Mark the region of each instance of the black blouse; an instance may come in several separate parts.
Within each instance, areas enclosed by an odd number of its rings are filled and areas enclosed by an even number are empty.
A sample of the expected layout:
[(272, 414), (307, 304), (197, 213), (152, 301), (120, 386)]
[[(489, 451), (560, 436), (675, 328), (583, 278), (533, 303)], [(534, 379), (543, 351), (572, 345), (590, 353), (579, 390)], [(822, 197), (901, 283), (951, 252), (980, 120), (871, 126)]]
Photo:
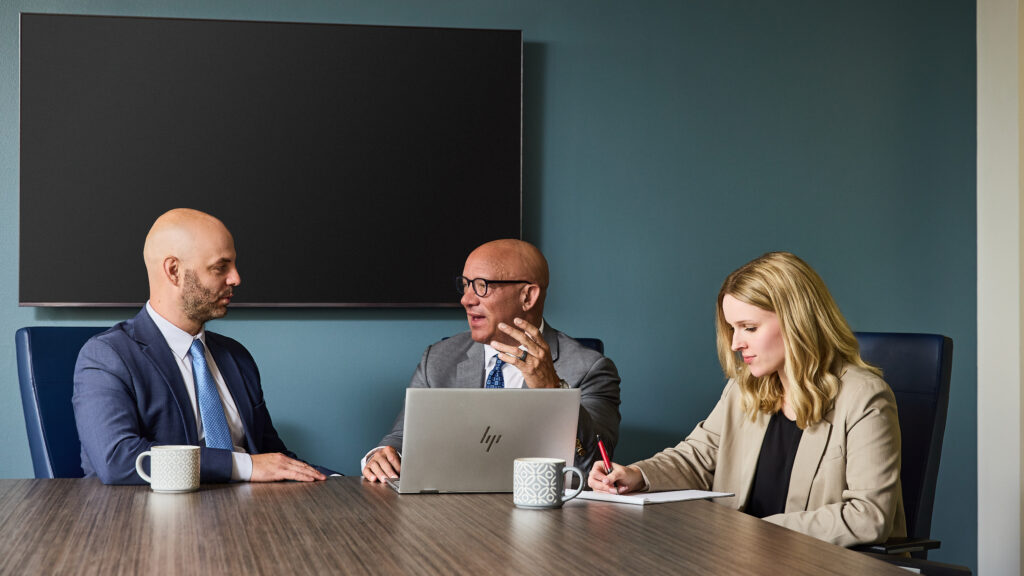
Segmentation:
[(793, 464), (802, 433), (795, 421), (791, 421), (779, 411), (772, 415), (767, 428), (762, 445), (753, 480), (750, 499), (746, 507), (746, 513), (760, 518), (784, 512)]

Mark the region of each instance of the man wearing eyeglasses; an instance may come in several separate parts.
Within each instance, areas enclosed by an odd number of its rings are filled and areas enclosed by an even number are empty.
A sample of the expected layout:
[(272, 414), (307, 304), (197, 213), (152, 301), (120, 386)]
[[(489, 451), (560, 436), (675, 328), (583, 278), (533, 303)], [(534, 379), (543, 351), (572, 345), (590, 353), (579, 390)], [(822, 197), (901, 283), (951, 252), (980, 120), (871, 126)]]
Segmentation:
[[(549, 277), (546, 259), (534, 245), (519, 240), (505, 239), (486, 243), (474, 250), (467, 259), (462, 275), (456, 278), (456, 287), (467, 315), (469, 330), (431, 345), (424, 353), (409, 387), (576, 388), (581, 389), (581, 405), (577, 430), (576, 466), (588, 471), (598, 455), (595, 435), (600, 435), (608, 450), (612, 450), (617, 440), (620, 415), (618, 410), (620, 378), (611, 360), (546, 324), (543, 312)], [(399, 413), (391, 432), (363, 460), (361, 465), (365, 479), (379, 482), (400, 476), (404, 413)]]

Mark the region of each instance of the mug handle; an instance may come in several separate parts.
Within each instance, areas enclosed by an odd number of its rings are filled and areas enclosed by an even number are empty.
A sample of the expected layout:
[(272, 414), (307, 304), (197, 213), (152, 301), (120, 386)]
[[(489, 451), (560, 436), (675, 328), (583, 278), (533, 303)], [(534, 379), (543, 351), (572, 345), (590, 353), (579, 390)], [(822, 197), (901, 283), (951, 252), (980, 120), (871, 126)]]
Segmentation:
[(568, 466), (564, 468), (563, 473), (571, 473), (577, 475), (580, 480), (579, 487), (571, 494), (562, 498), (562, 504), (578, 496), (586, 486), (583, 474), (580, 469), (572, 466)]
[(146, 474), (143, 470), (142, 465), (142, 459), (147, 456), (151, 456), (151, 451), (145, 451), (137, 457), (135, 466), (137, 472), (147, 483), (152, 484), (152, 478)]

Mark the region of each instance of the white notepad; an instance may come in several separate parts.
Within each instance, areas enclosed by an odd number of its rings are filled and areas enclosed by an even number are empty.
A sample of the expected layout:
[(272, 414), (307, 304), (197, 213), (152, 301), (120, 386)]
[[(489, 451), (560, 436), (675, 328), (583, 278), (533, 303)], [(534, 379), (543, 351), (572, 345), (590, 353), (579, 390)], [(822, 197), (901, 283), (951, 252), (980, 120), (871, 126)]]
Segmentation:
[(641, 492), (618, 495), (593, 491), (584, 491), (579, 494), (579, 498), (590, 500), (642, 505), (662, 503), (736, 496), (732, 493), (716, 492), (696, 490), (679, 490), (677, 491), (651, 492)]

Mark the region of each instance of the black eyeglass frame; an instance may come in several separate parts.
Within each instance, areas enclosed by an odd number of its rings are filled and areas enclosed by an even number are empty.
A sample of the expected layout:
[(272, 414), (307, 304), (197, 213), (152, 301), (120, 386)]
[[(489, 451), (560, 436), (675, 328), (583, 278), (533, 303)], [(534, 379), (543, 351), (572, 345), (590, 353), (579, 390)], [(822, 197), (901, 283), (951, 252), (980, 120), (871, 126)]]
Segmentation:
[[(460, 297), (464, 295), (467, 287), (472, 286), (474, 292), (478, 297), (483, 298), (487, 296), (490, 284), (519, 284), (521, 283), (530, 284), (534, 283), (528, 280), (491, 280), (484, 278), (477, 278), (471, 279), (460, 275), (455, 277), (456, 285), (456, 290)], [(483, 294), (477, 289), (477, 281), (481, 281), (484, 283)]]

